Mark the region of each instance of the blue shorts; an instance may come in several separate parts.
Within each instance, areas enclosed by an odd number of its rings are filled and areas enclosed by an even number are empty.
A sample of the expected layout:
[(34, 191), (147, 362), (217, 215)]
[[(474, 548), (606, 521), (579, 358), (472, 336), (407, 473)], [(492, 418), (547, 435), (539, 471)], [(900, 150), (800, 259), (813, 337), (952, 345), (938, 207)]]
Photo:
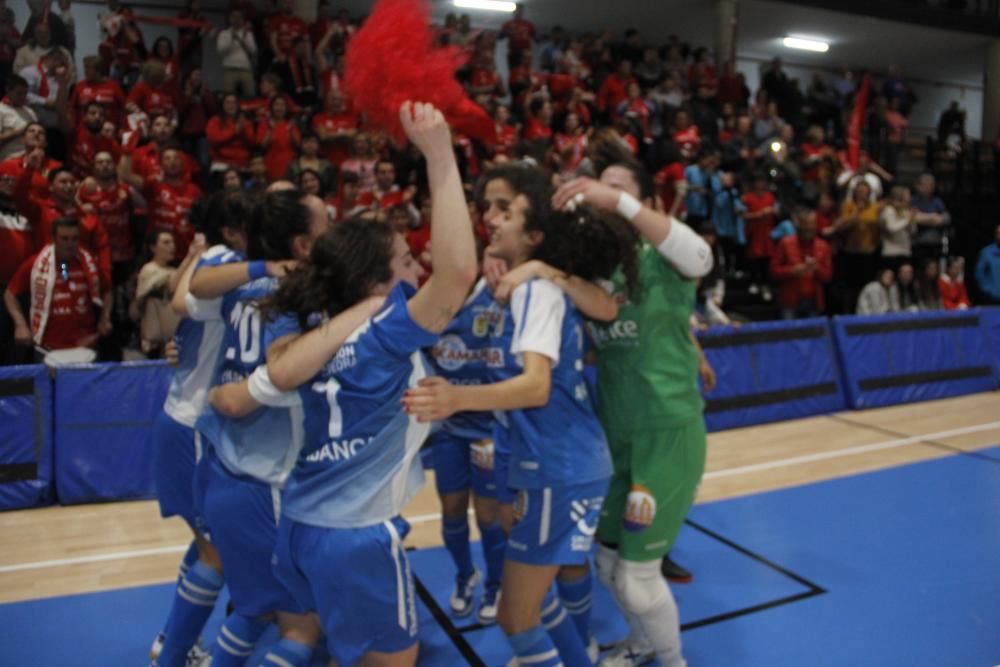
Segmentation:
[(437, 490), (440, 495), (465, 491), (471, 488), (475, 495), (482, 498), (494, 498), (496, 494), (496, 487), (493, 474), (494, 458), (494, 449), (492, 439), (488, 438), (473, 442), (443, 431), (439, 431), (431, 436), (430, 446), (432, 455)]
[(295, 600), (273, 572), (272, 559), (277, 537), (277, 523), (280, 516), (280, 492), (277, 488), (245, 476), (237, 476), (226, 470), (209, 445), (197, 471), (198, 485), (201, 492), (200, 505), (201, 515), (211, 532), (212, 540), (220, 555), (231, 600), (236, 611), (244, 616), (255, 617), (277, 611), (303, 613), (307, 610)]
[(507, 558), (517, 562), (536, 565), (583, 565), (591, 553), (602, 504), (607, 492), (610, 480), (604, 479), (578, 485), (519, 490), (514, 505), (514, 523), (507, 544)]
[(494, 426), (493, 433), (494, 448), (493, 467), (493, 474), (496, 491), (495, 496), (498, 503), (506, 505), (513, 504), (516, 498), (516, 490), (510, 488), (507, 482), (508, 478), (510, 451), (507, 444), (508, 434), (508, 429), (497, 422)]
[(161, 517), (181, 516), (193, 529), (196, 524), (196, 515), (193, 483), (196, 465), (201, 453), (200, 437), (194, 429), (178, 423), (161, 409), (154, 419), (151, 436), (154, 478)]
[(331, 657), (340, 665), (356, 665), (366, 653), (373, 651), (392, 653), (408, 649), (418, 641), (417, 611), (412, 573), (402, 541), (409, 527), (401, 517), (370, 527), (351, 529), (322, 528), (296, 522), (283, 515), (280, 521), (275, 556), (275, 571), (296, 598), (309, 608), (318, 611), (328, 641)]

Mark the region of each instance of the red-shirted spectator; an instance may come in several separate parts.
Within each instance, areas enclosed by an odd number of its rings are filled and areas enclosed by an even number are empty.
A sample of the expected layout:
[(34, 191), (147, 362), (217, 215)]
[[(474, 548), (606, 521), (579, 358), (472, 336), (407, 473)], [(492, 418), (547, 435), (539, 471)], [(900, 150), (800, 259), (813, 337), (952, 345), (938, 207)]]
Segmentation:
[(271, 102), (269, 118), (259, 123), (257, 128), (256, 137), (257, 142), (265, 152), (265, 161), (267, 165), (267, 175), (270, 180), (275, 181), (284, 178), (289, 166), (295, 157), (297, 149), (301, 141), (301, 136), (297, 126), (293, 120), (288, 117), (288, 108), (284, 97), (277, 96)]
[(684, 165), (675, 149), (676, 159), (670, 161), (653, 177), (664, 211), (673, 216), (678, 216), (683, 207), (684, 194), (686, 193), (686, 183), (684, 173)]
[(176, 118), (176, 88), (168, 82), (166, 69), (162, 62), (151, 60), (145, 63), (142, 68), (142, 79), (133, 87), (126, 100), (126, 107), (130, 113), (138, 109), (145, 113), (150, 118), (159, 115), (165, 115), (171, 118)]
[(619, 63), (617, 70), (606, 77), (597, 93), (596, 104), (598, 110), (611, 116), (615, 114), (621, 102), (627, 99), (627, 86), (634, 80), (631, 74), (631, 62), (626, 60)]
[(169, 38), (162, 36), (154, 41), (152, 49), (145, 63), (155, 62), (162, 64), (165, 72), (165, 82), (175, 100), (179, 94), (180, 88), (180, 67), (179, 60), (174, 51), (174, 44)]
[(103, 60), (96, 56), (87, 56), (83, 60), (85, 79), (76, 83), (70, 96), (70, 103), (75, 125), (85, 116), (86, 107), (91, 103), (95, 102), (103, 106), (105, 111), (105, 117), (117, 126), (121, 121), (124, 111), (126, 98), (121, 86), (115, 81), (108, 78), (107, 73), (107, 66)]
[(552, 111), (552, 107), (551, 103), (540, 98), (536, 98), (532, 100), (529, 109), (530, 113), (527, 119), (523, 135), (523, 139), (527, 142), (537, 142), (547, 144), (551, 141), (553, 132), (551, 127)]
[(806, 133), (806, 141), (801, 144), (800, 151), (802, 166), (802, 180), (804, 184), (804, 197), (809, 198), (815, 196), (819, 189), (822, 174), (823, 160), (833, 157), (833, 151), (825, 142), (825, 136), (823, 128), (818, 126), (811, 126)]
[(28, 157), (35, 151), (41, 151), (41, 160), (38, 168), (32, 170), (30, 180), (19, 186), (18, 192), (20, 196), (22, 187), (27, 190), (26, 194), (41, 200), (49, 197), (49, 174), (62, 165), (59, 161), (49, 158), (46, 154), (47, 141), (44, 127), (38, 123), (31, 123), (26, 128), (23, 137), (26, 152), (24, 156), (11, 158), (4, 162), (10, 162), (9, 166), (20, 182), (20, 178), (27, 165)]
[(755, 174), (753, 180), (753, 190), (744, 194), (742, 198), (747, 210), (743, 215), (746, 225), (747, 248), (746, 255), (751, 276), (751, 293), (757, 293), (759, 289), (767, 299), (771, 295), (766, 280), (767, 268), (773, 253), (773, 243), (771, 232), (775, 224), (777, 209), (777, 201), (775, 195), (770, 190), (770, 184), (765, 174)]
[(289, 95), (281, 92), (282, 82), (281, 78), (274, 73), (268, 72), (261, 77), (260, 86), (260, 97), (248, 100), (242, 100), (239, 104), (239, 108), (249, 116), (256, 123), (267, 118), (272, 100), (277, 96), (284, 96), (289, 106), (289, 113), (293, 116), (302, 111)]
[(208, 164), (206, 130), (209, 119), (218, 112), (219, 104), (216, 95), (204, 85), (201, 68), (194, 68), (187, 74), (178, 103), (178, 114), (181, 122), (177, 129), (177, 135), (186, 153), (195, 156), (201, 164)]
[(620, 103), (617, 108), (617, 115), (629, 118), (641, 132), (644, 139), (651, 139), (650, 124), (650, 119), (653, 112), (653, 105), (643, 97), (641, 88), (637, 82), (633, 81), (627, 85), (627, 98)]
[(413, 221), (419, 221), (419, 211), (411, 204), (417, 188), (411, 186), (403, 190), (395, 183), (396, 173), (394, 164), (389, 160), (378, 160), (375, 169), (375, 184), (370, 188), (363, 188), (357, 195), (354, 212), (359, 209), (381, 211), (388, 211), (396, 207), (402, 207), (409, 212)]
[[(14, 197), (15, 190), (19, 176), (23, 176), (11, 161), (0, 163), (0, 246), (3, 250), (0, 254), (0, 285), (7, 285), (21, 264), (34, 253), (34, 232), (32, 223), (27, 215), (21, 211)], [(5, 337), (9, 335), (9, 331), (1, 332)]]
[(526, 54), (529, 59), (533, 41), (537, 32), (534, 24), (523, 18), (524, 8), (522, 3), (518, 3), (513, 14), (513, 18), (504, 23), (501, 28), (499, 38), (508, 40), (508, 54)]
[[(206, 130), (209, 146), (209, 153), (212, 161), (211, 172), (221, 172), (230, 166), (245, 171), (249, 163), (251, 146), (255, 145), (254, 124), (251, 118), (247, 118), (240, 109), (238, 96), (231, 93), (224, 96), (221, 113), (211, 118), (207, 125)], [(178, 251), (179, 255), (186, 254)]]
[(349, 110), (344, 96), (337, 91), (333, 91), (326, 96), (323, 111), (313, 116), (312, 127), (318, 137), (321, 144), (324, 157), (333, 165), (339, 168), (343, 161), (349, 157), (353, 139), (357, 131), (358, 117)]
[(832, 276), (832, 259), (829, 245), (816, 235), (816, 217), (814, 212), (803, 206), (798, 206), (791, 212), (796, 228), (796, 233), (782, 238), (770, 259), (770, 276), (775, 281), (778, 292), (777, 299), (782, 309), (783, 319), (791, 319), (811, 317), (825, 313), (824, 294), (824, 285), (830, 281)]
[(188, 248), (194, 237), (195, 230), (189, 219), (189, 212), (194, 202), (201, 194), (200, 188), (184, 179), (183, 152), (176, 146), (168, 146), (160, 153), (161, 161), (162, 179), (148, 182), (143, 193), (147, 202), (149, 228), (169, 230), (173, 233), (177, 246), (178, 256), (186, 256)]
[(670, 130), (673, 141), (680, 151), (682, 157), (687, 160), (697, 154), (701, 146), (702, 139), (697, 125), (692, 122), (690, 114), (686, 110), (680, 109), (675, 114), (673, 123)]
[(99, 46), (99, 54), (104, 61), (111, 64), (111, 77), (120, 83), (127, 91), (138, 78), (141, 60), (145, 50), (141, 31), (128, 10), (120, 5), (117, 0), (109, 0), (109, 13), (100, 17), (103, 40)]
[(340, 175), (338, 191), (335, 195), (331, 195), (326, 198), (327, 210), (334, 223), (351, 217), (351, 213), (356, 207), (357, 196), (359, 191), (358, 184), (358, 175), (353, 172), (345, 172)]
[(723, 69), (723, 73), (719, 78), (716, 99), (719, 104), (732, 104), (735, 109), (746, 109), (749, 99), (750, 93), (742, 73), (736, 72), (732, 62), (727, 62)]
[(137, 229), (133, 215), (133, 188), (126, 183), (118, 182), (116, 165), (110, 153), (100, 151), (95, 157), (93, 176), (87, 177), (78, 188), (76, 197), (79, 207), (84, 213), (96, 215), (107, 234), (112, 264), (112, 270), (116, 284), (126, 277), (128, 270), (135, 261), (137, 253), (136, 237)]
[(79, 178), (85, 178), (93, 172), (94, 163), (96, 155), (101, 152), (109, 152), (116, 163), (122, 154), (122, 146), (113, 138), (104, 133), (106, 117), (103, 105), (97, 102), (91, 102), (86, 105), (82, 119), (72, 130), (74, 134), (70, 153), (69, 166)]
[(296, 37), (293, 41), (291, 51), (283, 61), (278, 61), (273, 67), (274, 72), (283, 80), (285, 89), (290, 91), (293, 101), (300, 107), (310, 107), (318, 102), (321, 89), (320, 70), (315, 61), (307, 37)]
[(587, 154), (587, 149), (589, 138), (586, 128), (582, 125), (578, 116), (574, 113), (569, 113), (565, 120), (564, 132), (556, 134), (554, 138), (555, 155), (559, 165), (559, 173), (564, 179), (568, 180), (574, 177), (578, 168)]
[(287, 58), (292, 55), (292, 48), (294, 40), (300, 36), (308, 40), (309, 32), (309, 27), (302, 18), (293, 15), (291, 0), (279, 0), (279, 5), (277, 13), (270, 17), (267, 22), (267, 30), (271, 46), (275, 59), (279, 61)]
[(942, 307), (946, 310), (957, 310), (970, 308), (971, 304), (964, 281), (964, 273), (965, 263), (963, 258), (957, 257), (951, 260), (946, 273), (939, 278), (938, 285)]
[[(79, 181), (69, 168), (59, 167), (50, 173), (51, 187), (51, 198), (42, 199), (32, 196), (19, 184), (17, 202), (20, 210), (30, 221), (33, 231), (35, 249), (40, 249), (52, 242), (53, 223), (60, 218), (77, 218), (80, 223), (80, 245), (96, 259), (103, 279), (109, 284), (111, 279), (111, 260), (109, 242), (105, 229), (96, 215), (81, 214), (76, 198)], [(28, 156), (28, 163), (19, 180), (27, 180), (37, 173), (36, 167), (42, 163), (43, 155), (37, 152)]]
[(470, 98), (483, 106), (488, 106), (496, 100), (506, 95), (506, 90), (502, 78), (497, 71), (493, 56), (487, 52), (478, 55), (469, 75), (469, 79), (467, 87)]
[(510, 122), (511, 112), (505, 105), (498, 105), (494, 113), (494, 120), (496, 131), (496, 138), (494, 148), (494, 155), (502, 155), (511, 156), (518, 141), (518, 127)]
[[(73, 218), (63, 218), (56, 222), (53, 233), (53, 243), (42, 248), (39, 253), (25, 260), (14, 275), (4, 294), (5, 305), (15, 324), (15, 340), (22, 345), (35, 345), (48, 350), (95, 346), (99, 337), (109, 335), (112, 330), (110, 317), (112, 302), (111, 286), (103, 282), (95, 259), (80, 246), (79, 222)], [(30, 312), (26, 319), (17, 297), (30, 293)]]

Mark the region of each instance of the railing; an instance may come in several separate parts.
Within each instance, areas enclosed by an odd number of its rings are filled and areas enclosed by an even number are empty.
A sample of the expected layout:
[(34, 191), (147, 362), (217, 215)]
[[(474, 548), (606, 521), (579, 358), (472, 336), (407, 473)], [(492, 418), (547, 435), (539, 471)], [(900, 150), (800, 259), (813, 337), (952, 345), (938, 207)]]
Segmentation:
[(893, 21), (918, 24), (933, 27), (995, 36), (1000, 33), (1000, 0), (783, 0), (798, 5), (806, 5), (846, 13), (863, 15)]

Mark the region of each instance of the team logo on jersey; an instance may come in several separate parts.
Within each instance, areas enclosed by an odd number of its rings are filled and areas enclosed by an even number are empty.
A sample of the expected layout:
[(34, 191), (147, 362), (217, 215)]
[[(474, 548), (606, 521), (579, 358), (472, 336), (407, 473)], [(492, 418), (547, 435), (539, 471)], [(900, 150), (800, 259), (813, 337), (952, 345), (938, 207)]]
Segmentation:
[(610, 342), (637, 342), (639, 337), (639, 330), (638, 323), (633, 320), (619, 320), (608, 326), (599, 326), (591, 322), (587, 325), (592, 336), (598, 346), (606, 344)]
[(487, 311), (476, 315), (473, 321), (472, 331), (474, 336), (481, 338), (487, 336), (489, 332), (489, 317)]
[(596, 532), (601, 509), (603, 502), (603, 497), (589, 499), (575, 500), (571, 503), (570, 518), (575, 524), (577, 533), (571, 537), (571, 550), (577, 552), (589, 552), (593, 544), (593, 539)]
[(633, 485), (627, 499), (623, 522), (625, 529), (630, 532), (641, 532), (650, 526), (654, 521), (657, 509), (656, 501), (649, 489), (640, 485)]
[(471, 464), (481, 471), (489, 473), (493, 471), (494, 467), (494, 444), (492, 439), (487, 438), (471, 444)]
[(513, 519), (515, 523), (519, 522), (528, 514), (529, 502), (528, 492), (522, 489), (518, 491), (512, 510), (513, 514)]

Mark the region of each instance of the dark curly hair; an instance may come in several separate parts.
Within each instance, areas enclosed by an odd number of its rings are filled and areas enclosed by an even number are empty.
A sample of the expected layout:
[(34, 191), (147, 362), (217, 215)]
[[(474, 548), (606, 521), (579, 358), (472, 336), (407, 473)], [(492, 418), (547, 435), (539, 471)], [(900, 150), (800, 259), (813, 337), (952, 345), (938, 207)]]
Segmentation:
[(547, 217), (551, 211), (551, 199), (553, 192), (547, 174), (539, 168), (520, 162), (512, 162), (491, 169), (484, 174), (480, 181), (477, 198), (481, 200), (487, 184), (496, 180), (504, 180), (516, 194), (524, 196), (528, 202), (528, 209), (526, 213), (526, 224), (534, 219)]
[(303, 201), (303, 194), (297, 190), (291, 189), (267, 193), (257, 201), (246, 223), (247, 243), (247, 255), (250, 260), (280, 260), (292, 258), (291, 242), (295, 237), (309, 233), (311, 225), (311, 212)]
[(368, 297), (373, 287), (392, 279), (391, 263), (395, 233), (387, 223), (369, 221), (356, 217), (337, 224), (314, 241), (309, 258), (281, 281), (277, 291), (262, 303), (262, 310), (269, 319), (284, 313), (296, 316), (303, 329), (308, 328), (310, 316), (321, 313), (332, 317)]
[(189, 217), (195, 230), (205, 235), (207, 244), (211, 246), (225, 243), (223, 229), (227, 228), (240, 231), (245, 229), (245, 221), (250, 218), (255, 206), (255, 198), (247, 193), (237, 191), (233, 192), (219, 191), (207, 197), (202, 198), (195, 201), (190, 212)]
[(630, 224), (619, 217), (602, 213), (589, 206), (582, 206), (573, 211), (553, 212), (543, 219), (525, 223), (525, 231), (541, 231), (544, 239), (532, 254), (532, 259), (540, 260), (562, 271), (588, 281), (610, 278), (617, 267), (621, 267), (630, 294), (638, 295), (638, 248), (636, 236)]

